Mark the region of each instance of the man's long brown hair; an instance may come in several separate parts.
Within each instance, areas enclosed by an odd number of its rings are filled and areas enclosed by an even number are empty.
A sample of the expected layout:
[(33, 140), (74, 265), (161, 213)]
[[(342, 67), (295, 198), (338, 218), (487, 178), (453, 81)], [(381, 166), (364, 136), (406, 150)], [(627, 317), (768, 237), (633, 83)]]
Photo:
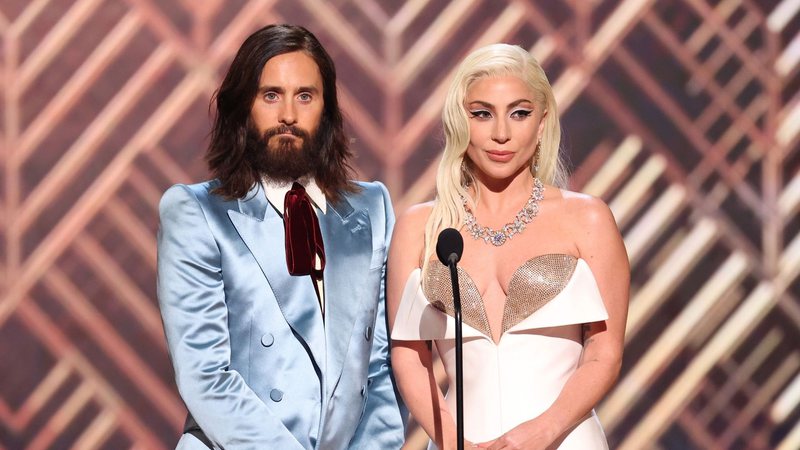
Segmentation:
[(303, 27), (283, 24), (266, 26), (250, 35), (241, 46), (212, 102), (216, 101), (216, 113), (206, 158), (210, 171), (221, 183), (213, 192), (228, 198), (242, 198), (259, 180), (261, 176), (247, 152), (248, 130), (253, 128), (250, 117), (252, 106), (257, 94), (262, 71), (266, 63), (275, 56), (301, 50), (311, 57), (318, 66), (323, 84), (323, 112), (317, 132), (318, 153), (320, 160), (314, 176), (317, 183), (330, 201), (337, 202), (343, 193), (356, 191), (359, 187), (351, 181), (353, 170), (349, 164), (350, 152), (336, 93), (336, 75), (333, 61), (314, 35)]

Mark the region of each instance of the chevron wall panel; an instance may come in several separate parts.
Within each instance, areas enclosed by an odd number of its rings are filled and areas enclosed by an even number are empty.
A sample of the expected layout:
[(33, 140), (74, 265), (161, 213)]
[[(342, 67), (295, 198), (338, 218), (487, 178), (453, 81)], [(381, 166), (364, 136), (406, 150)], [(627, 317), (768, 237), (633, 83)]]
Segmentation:
[[(202, 158), (209, 128), (208, 102), (240, 42), (254, 29), (271, 22), (297, 22), (316, 32), (338, 64), (341, 94), (361, 178), (382, 180), (390, 188), (397, 211), (432, 197), (435, 167), (442, 141), (439, 117), (445, 87), (456, 63), (473, 48), (501, 40), (527, 46), (547, 70), (559, 101), (572, 176), (571, 187), (603, 198), (611, 207), (623, 233), (632, 263), (632, 293), (624, 366), (619, 382), (598, 409), (613, 449), (800, 449), (800, 56), (800, 0), (329, 0), (3, 0), (0, 11), (0, 449), (157, 449), (174, 447), (185, 411), (174, 387), (155, 296), (155, 237), (158, 199), (168, 185), (207, 178)], [(413, 426), (408, 433), (413, 448), (425, 448), (425, 434)]]

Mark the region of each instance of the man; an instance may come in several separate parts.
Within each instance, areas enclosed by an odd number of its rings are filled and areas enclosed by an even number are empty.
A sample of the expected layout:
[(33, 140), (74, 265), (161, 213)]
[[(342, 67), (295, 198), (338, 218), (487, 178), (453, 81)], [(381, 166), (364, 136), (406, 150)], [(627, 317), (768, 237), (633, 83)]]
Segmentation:
[(270, 25), (252, 34), (241, 46), (216, 96), (217, 111), (207, 158), (215, 179), (201, 184), (172, 186), (163, 196), (160, 206), (161, 226), (158, 243), (158, 296), (178, 388), (190, 413), (178, 449), (398, 449), (403, 443), (402, 415), (390, 371), (384, 305), (385, 254), (394, 221), (388, 193), (381, 184), (349, 182), (349, 152), (337, 99), (334, 63), (316, 38), (302, 26)]

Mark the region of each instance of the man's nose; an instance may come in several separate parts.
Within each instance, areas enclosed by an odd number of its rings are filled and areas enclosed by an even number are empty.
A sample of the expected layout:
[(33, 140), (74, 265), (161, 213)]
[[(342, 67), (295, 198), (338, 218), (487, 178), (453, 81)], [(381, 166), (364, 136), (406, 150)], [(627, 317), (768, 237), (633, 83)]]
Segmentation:
[(279, 119), (280, 122), (287, 125), (292, 125), (296, 123), (297, 119), (295, 107), (294, 102), (290, 101), (285, 101), (281, 109)]

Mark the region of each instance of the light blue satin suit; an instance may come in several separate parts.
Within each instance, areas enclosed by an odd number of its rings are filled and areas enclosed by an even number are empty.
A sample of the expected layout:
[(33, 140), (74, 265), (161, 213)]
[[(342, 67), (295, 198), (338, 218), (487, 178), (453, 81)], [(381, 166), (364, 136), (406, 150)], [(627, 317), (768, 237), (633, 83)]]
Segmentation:
[[(360, 183), (363, 190), (327, 207), (327, 214), (318, 213), (326, 254), (324, 277), (325, 316), (324, 321), (310, 276), (289, 276), (285, 263), (283, 219), (269, 203), (260, 184), (243, 199), (228, 201), (209, 192), (219, 184), (215, 181), (193, 185), (175, 185), (161, 198), (158, 246), (158, 297), (178, 389), (189, 411), (187, 430), (198, 425), (217, 449), (397, 449), (403, 444), (403, 417), (390, 370), (385, 316), (384, 285), (386, 250), (395, 219), (386, 188), (378, 183)], [(195, 436), (183, 434), (178, 449), (207, 449)]]

